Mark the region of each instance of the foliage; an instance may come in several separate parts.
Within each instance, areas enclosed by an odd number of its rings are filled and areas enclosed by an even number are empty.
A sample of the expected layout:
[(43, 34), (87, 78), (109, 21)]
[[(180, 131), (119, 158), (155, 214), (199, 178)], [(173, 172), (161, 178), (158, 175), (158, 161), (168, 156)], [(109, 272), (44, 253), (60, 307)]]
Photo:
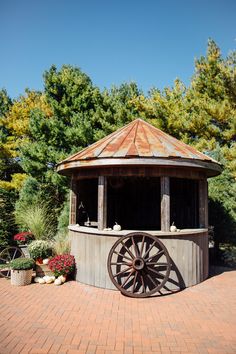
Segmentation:
[(49, 260), (49, 267), (56, 277), (62, 275), (68, 275), (74, 271), (75, 267), (75, 261), (74, 256), (73, 256), (69, 254), (66, 254), (62, 255), (58, 255), (53, 258)]
[(221, 248), (222, 252), (222, 258), (224, 262), (225, 265), (231, 267), (236, 267), (236, 247), (231, 245), (227, 245), (227, 246)]
[(17, 228), (15, 223), (14, 212), (14, 207), (17, 196), (15, 191), (8, 191), (1, 188), (0, 189), (0, 247), (3, 247), (8, 245), (12, 243), (13, 239), (12, 238), (13, 234), (17, 232)]
[(67, 232), (66, 233), (58, 232), (54, 240), (53, 246), (54, 250), (54, 253), (58, 255), (61, 254), (68, 254), (71, 250), (71, 243), (69, 235), (67, 230)]
[(44, 259), (49, 257), (52, 256), (53, 252), (53, 246), (52, 242), (43, 240), (33, 240), (28, 247), (29, 251), (31, 257), (36, 260), (39, 259)]
[(33, 234), (36, 240), (49, 240), (54, 238), (56, 232), (56, 228), (55, 217), (52, 212), (47, 205), (42, 202), (40, 203), (30, 204), (23, 207), (17, 210), (15, 214), (16, 219), (16, 223), (21, 227), (31, 231)]
[(11, 261), (10, 266), (12, 270), (26, 270), (33, 269), (33, 268), (35, 264), (34, 260), (31, 258), (18, 258)]

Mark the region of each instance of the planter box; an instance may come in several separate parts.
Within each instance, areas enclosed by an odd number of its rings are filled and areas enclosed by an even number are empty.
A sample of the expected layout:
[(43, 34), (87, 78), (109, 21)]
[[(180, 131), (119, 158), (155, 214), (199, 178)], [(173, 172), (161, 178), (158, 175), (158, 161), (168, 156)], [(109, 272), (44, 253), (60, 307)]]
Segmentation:
[(33, 269), (29, 269), (31, 270), (11, 270), (11, 285), (19, 286), (23, 286), (28, 285), (31, 283), (32, 277)]
[(36, 263), (36, 276), (38, 277), (42, 277), (46, 275), (53, 275), (53, 272), (50, 270), (48, 265), (44, 264), (39, 264), (37, 261)]

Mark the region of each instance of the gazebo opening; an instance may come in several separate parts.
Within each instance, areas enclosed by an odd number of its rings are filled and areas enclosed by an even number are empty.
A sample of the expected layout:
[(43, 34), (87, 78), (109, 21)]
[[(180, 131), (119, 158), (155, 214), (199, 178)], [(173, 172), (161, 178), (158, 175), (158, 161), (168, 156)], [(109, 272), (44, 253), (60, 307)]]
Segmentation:
[(199, 228), (199, 185), (197, 180), (184, 179), (180, 178), (170, 178), (170, 219), (171, 223), (174, 222), (176, 226), (180, 229), (186, 228), (184, 229)]
[[(90, 226), (91, 221), (97, 221), (97, 217), (98, 195), (98, 179), (96, 178), (92, 178), (90, 179), (81, 179), (78, 184), (79, 194), (79, 198), (77, 206), (77, 220), (78, 224)], [(97, 226), (95, 225), (91, 225), (92, 226)]]
[(160, 230), (161, 227), (160, 222), (160, 178), (156, 177), (125, 177), (121, 178), (111, 177), (108, 179), (107, 202), (107, 225), (111, 227), (116, 222), (122, 225), (122, 228), (128, 230)]

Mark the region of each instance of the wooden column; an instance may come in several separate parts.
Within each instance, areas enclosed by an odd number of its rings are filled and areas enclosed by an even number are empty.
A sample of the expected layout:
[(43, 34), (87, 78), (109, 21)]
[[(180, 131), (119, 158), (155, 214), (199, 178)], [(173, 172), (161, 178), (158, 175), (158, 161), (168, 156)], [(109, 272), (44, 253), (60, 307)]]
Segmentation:
[(76, 224), (77, 222), (77, 207), (78, 203), (77, 192), (78, 194), (77, 188), (77, 184), (76, 180), (72, 179), (74, 178), (72, 176), (71, 182), (70, 199), (70, 209), (69, 224)]
[(163, 176), (161, 178), (161, 231), (169, 231), (170, 229), (170, 181), (169, 177)]
[(102, 230), (107, 227), (107, 178), (104, 176), (99, 176), (98, 179), (98, 229), (101, 230)]
[(208, 228), (208, 184), (207, 179), (201, 179), (203, 180), (199, 180), (199, 227), (202, 228)]

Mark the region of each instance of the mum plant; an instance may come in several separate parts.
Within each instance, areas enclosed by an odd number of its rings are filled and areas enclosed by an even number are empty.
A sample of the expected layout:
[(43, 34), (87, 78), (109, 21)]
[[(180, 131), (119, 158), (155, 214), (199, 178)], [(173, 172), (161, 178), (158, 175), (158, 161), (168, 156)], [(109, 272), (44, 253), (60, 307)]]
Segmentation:
[(47, 258), (53, 255), (53, 245), (51, 242), (44, 240), (33, 240), (28, 247), (29, 252), (31, 257), (36, 260), (43, 259)]
[(18, 245), (29, 244), (34, 238), (33, 233), (31, 232), (21, 232), (13, 236), (15, 242), (16, 241)]
[(68, 275), (74, 271), (75, 267), (75, 257), (69, 254), (64, 254), (62, 255), (58, 255), (50, 259), (48, 264), (50, 269), (54, 274), (56, 277), (61, 275), (65, 276)]

